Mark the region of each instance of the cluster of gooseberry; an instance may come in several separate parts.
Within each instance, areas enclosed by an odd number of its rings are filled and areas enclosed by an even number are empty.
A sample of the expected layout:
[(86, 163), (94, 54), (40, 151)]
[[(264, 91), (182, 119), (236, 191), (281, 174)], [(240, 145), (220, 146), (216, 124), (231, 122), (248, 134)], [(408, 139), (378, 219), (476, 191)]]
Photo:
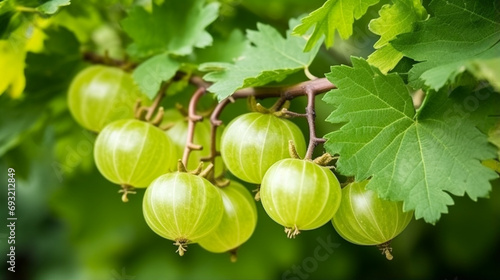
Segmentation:
[[(240, 115), (230, 122), (222, 133), (213, 122), (189, 115), (185, 116), (173, 109), (165, 111), (159, 105), (164, 87), (149, 107), (150, 102), (136, 87), (130, 74), (118, 68), (94, 65), (82, 70), (74, 79), (70, 87), (68, 96), (69, 108), (76, 121), (85, 128), (98, 133), (94, 148), (94, 157), (97, 168), (106, 179), (121, 186), (122, 200), (127, 203), (129, 194), (140, 188), (146, 188), (143, 201), (143, 212), (146, 222), (155, 233), (174, 242), (180, 255), (184, 254), (188, 244), (195, 243), (212, 252), (233, 252), (251, 237), (257, 225), (257, 208), (249, 190), (235, 180), (224, 179), (224, 167), (240, 180), (261, 186), (254, 200), (261, 200), (264, 210), (274, 221), (284, 226), (288, 238), (295, 237), (302, 230), (313, 230), (331, 221), (340, 236), (353, 243), (363, 245), (380, 245), (387, 257), (391, 258), (389, 242), (406, 227), (413, 217), (413, 212), (402, 212), (402, 203), (381, 200), (374, 192), (366, 189), (367, 181), (348, 183), (342, 188), (329, 164), (334, 158), (327, 153), (312, 160), (312, 150), (320, 141), (312, 134), (307, 146), (302, 132), (288, 117), (301, 115), (311, 117), (315, 108), (305, 108), (309, 115), (287, 111), (287, 102), (278, 102), (270, 109), (265, 109), (250, 98), (253, 112)], [(211, 162), (205, 169), (201, 161), (208, 158)], [(201, 146), (213, 148), (190, 153)], [(195, 95), (205, 92), (201, 87)]]

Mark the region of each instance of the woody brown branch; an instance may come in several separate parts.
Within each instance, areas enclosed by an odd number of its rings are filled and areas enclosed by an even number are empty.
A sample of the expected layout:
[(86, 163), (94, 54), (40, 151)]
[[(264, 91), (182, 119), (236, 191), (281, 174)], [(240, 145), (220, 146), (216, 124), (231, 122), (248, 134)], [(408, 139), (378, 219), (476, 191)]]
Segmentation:
[[(239, 99), (253, 96), (258, 99), (262, 99), (276, 97), (280, 97), (284, 101), (293, 99), (300, 96), (308, 95), (308, 102), (305, 114), (300, 114), (293, 112), (288, 112), (286, 113), (293, 117), (306, 117), (308, 122), (310, 135), (308, 148), (306, 154), (306, 159), (311, 159), (315, 147), (319, 144), (325, 142), (325, 138), (319, 138), (316, 136), (315, 125), (315, 96), (336, 88), (336, 86), (334, 85), (325, 78), (321, 78), (300, 83), (295, 85), (282, 87), (269, 87), (247, 88), (236, 91), (231, 97), (233, 99)], [(211, 126), (211, 151), (210, 156), (206, 158), (215, 164), (215, 158), (221, 154), (216, 149), (216, 128), (222, 124), (222, 122), (219, 117), (225, 107), (232, 101), (229, 97), (221, 101), (215, 108), (210, 118)]]

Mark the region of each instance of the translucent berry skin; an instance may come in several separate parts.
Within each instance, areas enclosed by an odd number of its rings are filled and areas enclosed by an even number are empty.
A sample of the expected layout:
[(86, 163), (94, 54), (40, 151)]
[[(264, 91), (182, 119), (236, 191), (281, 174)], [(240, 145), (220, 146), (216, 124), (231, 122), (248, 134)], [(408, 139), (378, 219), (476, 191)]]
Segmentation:
[(137, 100), (141, 100), (143, 103), (149, 103), (148, 98), (138, 90), (130, 74), (120, 69), (113, 67), (98, 65), (88, 67), (80, 72), (73, 80), (70, 86), (68, 94), (68, 103), (69, 109), (76, 121), (83, 127), (92, 131), (99, 132), (108, 124), (116, 120), (123, 119), (130, 119), (134, 118), (134, 113), (133, 108)]
[(289, 142), (291, 139), (294, 143), (297, 151), (301, 156), (305, 153), (306, 145), (304, 137), (299, 128), (293, 123), (285, 119), (279, 118), (272, 114), (264, 114), (255, 112), (242, 115), (236, 118), (228, 124), (222, 135), (221, 142), (221, 154), (225, 165), (232, 174), (244, 181), (257, 184), (261, 183), (265, 173), (274, 163), (282, 159), (290, 157), (289, 152)]
[(332, 220), (332, 224), (339, 235), (349, 242), (360, 245), (377, 245), (382, 244), (391, 240), (401, 233), (411, 221), (413, 217), (413, 211), (403, 212), (403, 203), (380, 199), (374, 191), (364, 189), (368, 181), (351, 183), (342, 189), (342, 201), (339, 209)]
[(216, 253), (227, 252), (240, 246), (250, 238), (254, 231), (257, 224), (257, 210), (255, 205), (255, 201), (249, 191), (244, 186), (232, 180), (229, 185), (223, 188), (219, 188), (222, 198), (224, 206), (224, 213), (220, 225), (211, 233), (199, 241), (200, 246), (209, 251)]
[(158, 128), (146, 122), (131, 119), (129, 120), (118, 120), (106, 126), (97, 137), (94, 148), (94, 156), (97, 167), (103, 176), (111, 182), (122, 185), (129, 185), (138, 188), (145, 188), (155, 179), (161, 175), (175, 170), (176, 168), (178, 157), (175, 146), (166, 134)]
[(260, 195), (263, 207), (268, 215), (276, 222), (288, 228), (295, 228), (299, 230), (309, 230), (317, 228), (330, 221), (339, 207), (341, 199), (341, 190), (340, 185), (336, 177), (328, 168), (320, 166), (309, 160), (294, 159), (290, 158), (281, 160), (271, 166), (265, 175), (260, 188)]
[(182, 241), (186, 243), (194, 243), (203, 237), (215, 230), (221, 221), (223, 214), (224, 208), (221, 196), (219, 190), (207, 180), (199, 176), (187, 173), (179, 172), (174, 172), (163, 175), (154, 180), (145, 193), (143, 203), (143, 212), (146, 222), (153, 231), (164, 238), (176, 241)]
[[(167, 134), (172, 140), (176, 146), (179, 155), (183, 154), (188, 133), (188, 123), (186, 119), (178, 110), (173, 109), (165, 111), (164, 124), (172, 125), (166, 132)], [(203, 146), (203, 149), (199, 151), (191, 151), (188, 161), (188, 170), (192, 170), (196, 169), (201, 161), (201, 159), (210, 155), (211, 137), (210, 139), (211, 131), (210, 122), (206, 117), (202, 121), (196, 123), (193, 143)], [(222, 175), (224, 168), (221, 157), (217, 157), (215, 164), (215, 177)], [(221, 125), (217, 130), (216, 139), (216, 149), (219, 150), (220, 146), (220, 141), (223, 129)]]

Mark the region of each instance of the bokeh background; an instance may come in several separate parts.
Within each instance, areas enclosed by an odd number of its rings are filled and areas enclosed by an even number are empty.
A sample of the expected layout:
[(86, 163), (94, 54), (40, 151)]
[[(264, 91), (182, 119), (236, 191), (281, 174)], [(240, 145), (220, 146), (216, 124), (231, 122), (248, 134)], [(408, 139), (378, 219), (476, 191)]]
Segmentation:
[[(6, 261), (8, 232), (6, 226), (0, 227), (1, 279), (43, 279), (58, 280), (79, 279), (294, 279), (499, 279), (500, 275), (497, 262), (500, 256), (500, 181), (494, 182), (490, 198), (474, 202), (466, 197), (455, 198), (455, 203), (435, 226), (414, 220), (393, 243), (394, 260), (388, 262), (375, 247), (356, 246), (339, 238), (330, 223), (314, 231), (304, 231), (295, 239), (287, 239), (281, 226), (271, 220), (257, 202), (259, 218), (257, 229), (249, 241), (240, 248), (237, 263), (230, 263), (228, 254), (213, 254), (191, 244), (186, 255), (179, 258), (171, 242), (158, 236), (150, 230), (143, 219), (141, 205), (143, 194), (141, 190), (126, 204), (121, 202), (117, 186), (105, 180), (96, 169), (93, 160), (93, 144), (96, 136), (77, 125), (68, 111), (66, 100), (67, 87), (76, 73), (88, 65), (81, 58), (81, 52), (87, 50), (102, 54), (107, 50), (111, 57), (121, 59), (129, 39), (120, 30), (119, 22), (126, 14), (126, 8), (132, 1), (75, 1), (52, 18), (44, 44), (46, 52), (28, 53), (26, 70), (27, 84), (23, 97), (14, 100), (5, 94), (0, 96), (0, 199), (1, 203), (0, 220), (7, 224), (7, 169), (16, 169), (16, 274), (8, 272)], [(209, 29), (214, 34), (227, 35), (229, 28), (254, 29), (257, 22), (269, 23), (284, 32), (289, 19), (311, 11), (322, 5), (323, 1), (275, 0), (239, 1), (223, 0), (222, 15)], [(377, 39), (367, 28), (368, 21), (376, 16), (379, 6), (371, 7), (366, 16), (356, 22), (353, 37), (345, 42), (337, 38), (335, 46), (329, 50), (321, 49), (310, 70), (319, 77), (335, 64), (348, 64), (350, 55), (366, 57)], [(336, 128), (323, 121), (333, 109), (317, 99), (317, 128), (320, 136)], [(226, 122), (248, 110), (244, 100), (225, 108), (222, 118)], [(186, 93), (166, 98), (163, 103), (167, 109), (176, 103), (187, 104), (191, 88)], [(293, 100), (292, 109), (301, 112), (305, 106), (305, 99)], [(305, 80), (300, 72), (283, 83), (292, 83)], [(295, 120), (307, 135), (305, 120)], [(324, 249), (325, 242), (335, 245)], [(250, 191), (256, 186), (246, 184)], [(205, 100), (205, 107), (213, 103)]]

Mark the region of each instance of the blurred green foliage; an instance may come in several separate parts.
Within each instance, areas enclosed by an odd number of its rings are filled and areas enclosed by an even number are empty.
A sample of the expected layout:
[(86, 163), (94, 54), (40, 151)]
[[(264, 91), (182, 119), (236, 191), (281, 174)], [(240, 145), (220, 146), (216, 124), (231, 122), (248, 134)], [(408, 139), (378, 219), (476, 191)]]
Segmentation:
[[(95, 136), (77, 125), (69, 114), (66, 103), (66, 90), (75, 73), (86, 65), (80, 59), (81, 50), (93, 50), (102, 54), (106, 49), (112, 57), (120, 58), (129, 39), (120, 32), (119, 20), (125, 17), (127, 1), (75, 1), (51, 18), (54, 24), (48, 29), (44, 53), (28, 53), (25, 72), (27, 83), (23, 99), (14, 100), (4, 94), (0, 96), (0, 206), (0, 220), (7, 224), (7, 168), (15, 168), (16, 175), (16, 274), (7, 271), (7, 231), (4, 225), (0, 231), (0, 247), (2, 266), (1, 279), (99, 280), (104, 279), (359, 279), (465, 279), (494, 279), (499, 277), (498, 263), (500, 248), (500, 180), (495, 181), (490, 198), (473, 202), (467, 198), (456, 198), (456, 205), (434, 226), (415, 220), (393, 243), (395, 260), (387, 261), (376, 248), (357, 246), (340, 239), (330, 224), (313, 231), (302, 232), (296, 239), (287, 239), (282, 227), (270, 220), (258, 202), (259, 219), (257, 229), (249, 241), (239, 249), (237, 263), (231, 263), (227, 254), (212, 254), (195, 245), (190, 245), (187, 254), (182, 258), (177, 255), (171, 241), (163, 239), (149, 229), (141, 215), (142, 189), (125, 204), (121, 202), (117, 186), (105, 180), (94, 167), (92, 149)], [(317, 9), (324, 1), (274, 0), (242, 1), (226, 0), (222, 2), (222, 15), (208, 30), (223, 37), (231, 34), (227, 26), (256, 29), (256, 21), (271, 24), (284, 32), (288, 19)], [(372, 47), (377, 37), (368, 31), (367, 24), (381, 6), (374, 6), (354, 26), (354, 36), (346, 41), (336, 40), (335, 46), (328, 51), (322, 48), (310, 70), (318, 76), (328, 71), (331, 64), (348, 63), (349, 55), (366, 56), (373, 51)], [(246, 111), (245, 101), (241, 100), (228, 106), (221, 116), (225, 122)], [(163, 101), (166, 108), (178, 102), (187, 105), (189, 94), (178, 94)], [(317, 98), (317, 120), (326, 119), (332, 109)], [(336, 127), (320, 120), (317, 125), (318, 135), (323, 135)], [(292, 110), (301, 111), (305, 106), (305, 99), (297, 99), (292, 104)], [(283, 82), (290, 83), (305, 80), (300, 72)], [(295, 121), (307, 136), (307, 125), (304, 119)], [(6, 22), (0, 7), (0, 25)], [(336, 246), (325, 248), (324, 244), (329, 242)], [(273, 100), (264, 100), (265, 104), (272, 104)], [(322, 254), (320, 259), (316, 253), (317, 249)], [(0, 31), (8, 30), (2, 25)], [(246, 185), (251, 190), (256, 186)]]

